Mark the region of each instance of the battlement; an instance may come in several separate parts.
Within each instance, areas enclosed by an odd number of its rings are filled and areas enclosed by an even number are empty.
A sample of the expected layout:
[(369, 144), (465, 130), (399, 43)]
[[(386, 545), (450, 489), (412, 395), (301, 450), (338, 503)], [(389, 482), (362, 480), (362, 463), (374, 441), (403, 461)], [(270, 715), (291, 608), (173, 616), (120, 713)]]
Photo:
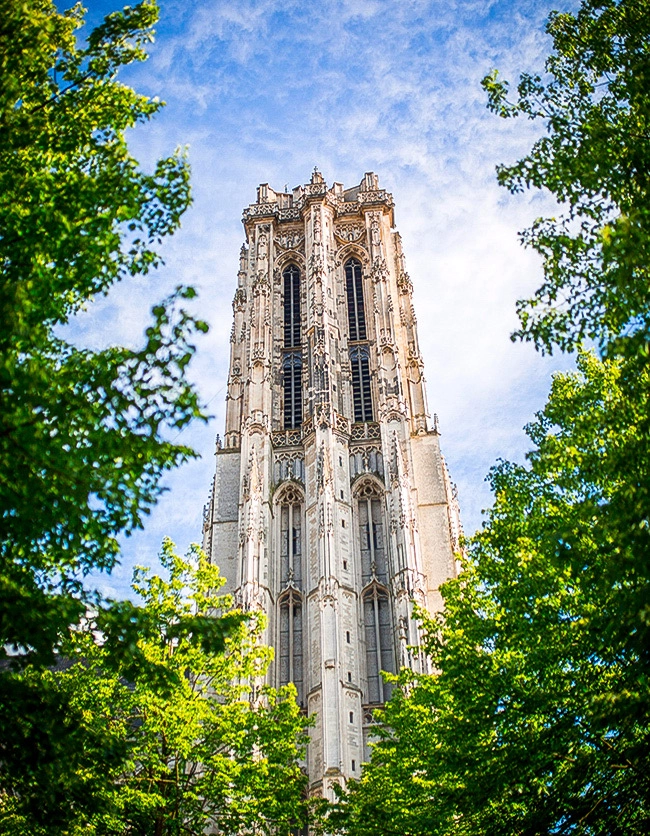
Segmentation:
[(281, 222), (301, 220), (303, 210), (314, 200), (324, 200), (332, 206), (337, 216), (348, 214), (360, 214), (365, 206), (375, 209), (382, 205), (391, 215), (391, 226), (394, 203), (392, 194), (379, 188), (379, 176), (372, 172), (367, 172), (357, 186), (346, 189), (342, 183), (335, 182), (329, 189), (321, 173), (315, 168), (309, 183), (295, 187), (290, 191), (276, 191), (267, 183), (260, 184), (257, 189), (257, 200), (243, 211), (243, 221), (245, 225), (252, 220), (262, 218), (274, 218)]

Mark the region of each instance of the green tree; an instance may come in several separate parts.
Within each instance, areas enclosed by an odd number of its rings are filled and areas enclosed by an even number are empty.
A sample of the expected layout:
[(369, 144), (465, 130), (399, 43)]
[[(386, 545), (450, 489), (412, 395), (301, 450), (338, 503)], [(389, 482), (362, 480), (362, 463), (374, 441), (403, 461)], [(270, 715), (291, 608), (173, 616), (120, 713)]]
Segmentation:
[(418, 676), (404, 670), (395, 697), (387, 705), (371, 760), (334, 818), (351, 834), (389, 833), (414, 834), (645, 834), (650, 826), (650, 684), (648, 582), (640, 571), (640, 555), (648, 557), (648, 519), (636, 520), (635, 482), (649, 483), (650, 439), (650, 373), (644, 373), (645, 399), (630, 404), (620, 361), (600, 361), (589, 353), (580, 356), (578, 371), (555, 376), (548, 404), (526, 431), (534, 445), (527, 467), (501, 462), (490, 475), (496, 499), (482, 531), (472, 540), (461, 576), (444, 587), (445, 613), (433, 619), (422, 616), (428, 631), (426, 648), (437, 674)]
[(516, 103), (507, 101), (508, 86), (494, 72), (484, 80), (491, 108), (505, 118), (521, 115), (544, 120), (547, 132), (517, 164), (498, 167), (498, 181), (515, 193), (526, 187), (545, 188), (558, 199), (563, 216), (539, 219), (521, 237), (544, 258), (544, 281), (534, 298), (518, 303), (522, 327), (513, 337), (533, 341), (541, 351), (577, 348), (586, 337), (595, 342), (602, 357), (581, 351), (576, 372), (556, 376), (547, 405), (527, 430), (533, 446), (526, 467), (502, 461), (490, 473), (495, 500), (482, 529), (468, 544), (462, 576), (444, 585), (445, 612), (434, 619), (423, 617), (434, 676), (416, 676), (406, 671), (380, 720), (371, 762), (334, 811), (334, 823), (350, 834), (557, 834), (593, 836), (647, 833), (650, 826), (650, 498), (649, 260), (650, 20), (647, 4), (638, 0), (585, 0), (576, 15), (552, 13), (547, 27), (555, 45), (543, 75), (522, 75)]
[(533, 341), (541, 350), (573, 349), (587, 337), (610, 349), (632, 339), (632, 352), (648, 340), (650, 312), (650, 24), (646, 0), (585, 0), (576, 14), (552, 12), (547, 28), (555, 47), (542, 74), (522, 74), (517, 88), (518, 96), (514, 102), (508, 100), (509, 87), (494, 71), (482, 81), (489, 97), (489, 107), (504, 118), (523, 116), (544, 121), (547, 133), (534, 144), (529, 154), (514, 164), (497, 166), (498, 182), (514, 193), (530, 188), (547, 189), (558, 199), (563, 215), (539, 219), (521, 235), (523, 243), (534, 248), (544, 259), (544, 281), (532, 299), (518, 302), (521, 329), (512, 336)]
[(149, 1), (110, 15), (78, 46), (75, 33), (84, 21), (80, 5), (60, 15), (49, 0), (0, 0), (0, 307), (3, 322), (0, 343), (0, 643), (51, 661), (54, 648), (83, 611), (80, 576), (91, 569), (111, 569), (118, 556), (117, 536), (136, 529), (158, 495), (160, 474), (191, 456), (191, 450), (164, 440), (164, 428), (180, 429), (201, 413), (197, 396), (185, 379), (185, 368), (194, 351), (193, 334), (208, 327), (181, 309), (180, 300), (193, 297), (192, 289), (183, 289), (156, 307), (142, 347), (136, 350), (116, 347), (97, 352), (75, 346), (61, 337), (62, 329), (87, 303), (125, 276), (146, 273), (161, 261), (156, 249), (162, 238), (175, 230), (189, 201), (189, 171), (182, 153), (158, 161), (152, 174), (143, 172), (127, 150), (124, 131), (151, 117), (162, 105), (121, 84), (116, 77), (121, 67), (145, 58), (144, 48), (158, 13)]
[[(166, 540), (160, 557), (168, 579), (137, 568), (132, 589), (144, 599), (130, 653), (117, 661), (112, 645), (104, 642), (105, 612), (92, 617), (66, 648), (68, 665), (65, 671), (26, 671), (14, 674), (19, 681), (31, 676), (51, 679), (68, 698), (70, 715), (84, 728), (85, 737), (103, 744), (79, 754), (75, 765), (83, 776), (75, 788), (93, 792), (98, 800), (94, 811), (75, 804), (75, 795), (68, 794), (64, 815), (54, 822), (44, 812), (38, 786), (18, 787), (4, 798), (6, 831), (44, 836), (55, 833), (166, 836), (202, 834), (211, 822), (225, 835), (246, 832), (284, 834), (306, 822), (305, 778), (297, 762), (304, 749), (306, 719), (300, 714), (292, 685), (277, 691), (261, 685), (270, 659), (270, 650), (259, 643), (264, 623), (260, 613), (242, 614), (232, 609), (231, 597), (217, 595), (224, 580), (196, 546), (185, 561), (176, 554), (172, 543)], [(229, 627), (224, 651), (214, 651), (211, 629), (216, 624)], [(64, 774), (59, 789), (67, 793), (71, 785)]]
[[(198, 398), (184, 376), (196, 333), (208, 328), (181, 307), (195, 292), (185, 287), (154, 308), (142, 347), (91, 351), (65, 340), (65, 326), (91, 302), (124, 277), (147, 273), (160, 263), (160, 241), (176, 229), (189, 202), (189, 170), (182, 152), (160, 160), (149, 174), (141, 169), (126, 147), (125, 131), (152, 117), (162, 105), (118, 82), (121, 68), (143, 58), (157, 15), (157, 5), (148, 1), (109, 15), (83, 42), (77, 40), (84, 12), (80, 5), (59, 14), (51, 0), (0, 0), (0, 450), (0, 781), (0, 791), (24, 801), (57, 831), (77, 809), (95, 810), (103, 795), (102, 769), (88, 770), (102, 755), (107, 773), (121, 760), (119, 745), (101, 724), (86, 722), (60, 678), (42, 668), (53, 663), (90, 605), (101, 606), (98, 596), (84, 591), (83, 576), (92, 569), (110, 570), (118, 558), (118, 536), (135, 530), (160, 493), (159, 476), (194, 453), (165, 439), (201, 414)], [(140, 611), (122, 603), (104, 611), (105, 628), (117, 659), (127, 660)], [(225, 626), (216, 621), (210, 631), (215, 645), (223, 644)], [(13, 669), (27, 665), (23, 677)]]

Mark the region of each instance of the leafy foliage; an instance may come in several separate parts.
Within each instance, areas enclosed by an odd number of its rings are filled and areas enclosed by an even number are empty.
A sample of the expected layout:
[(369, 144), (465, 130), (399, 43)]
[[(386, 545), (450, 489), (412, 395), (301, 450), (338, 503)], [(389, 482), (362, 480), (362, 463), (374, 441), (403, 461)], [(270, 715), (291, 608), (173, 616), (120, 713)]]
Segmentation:
[(547, 407), (526, 430), (535, 445), (527, 468), (503, 461), (491, 473), (495, 502), (484, 527), (471, 544), (462, 575), (444, 586), (446, 612), (433, 620), (422, 615), (429, 632), (426, 645), (436, 676), (401, 674), (401, 687), (386, 708), (372, 758), (336, 816), (350, 834), (390, 833), (415, 834), (644, 834), (650, 825), (650, 795), (647, 778), (650, 767), (650, 602), (648, 595), (650, 540), (647, 494), (650, 455), (650, 374), (645, 370), (633, 402), (621, 361), (604, 361), (584, 353), (577, 372), (556, 376)]
[(603, 345), (634, 336), (633, 346), (648, 340), (650, 312), (650, 185), (647, 174), (650, 169), (650, 26), (647, 3), (642, 0), (585, 0), (577, 14), (552, 12), (547, 29), (555, 46), (542, 75), (524, 73), (518, 85), (516, 102), (508, 101), (508, 84), (500, 80), (496, 71), (484, 79), (491, 110), (506, 118), (523, 116), (544, 121), (548, 132), (534, 144), (529, 154), (513, 165), (497, 167), (498, 181), (513, 193), (528, 188), (545, 188), (555, 195), (565, 212), (559, 218), (539, 218), (521, 239), (543, 256), (545, 278), (534, 298), (517, 303), (522, 326), (515, 336), (532, 341), (543, 350), (574, 348), (587, 337)]
[[(165, 541), (160, 559), (170, 578), (154, 577), (145, 569), (135, 570), (133, 589), (144, 598), (132, 652), (116, 658), (112, 643), (96, 641), (105, 618), (102, 613), (89, 621), (68, 648), (68, 668), (59, 672), (27, 670), (13, 675), (20, 683), (31, 677), (50, 680), (67, 699), (68, 733), (79, 723), (85, 740), (94, 738), (101, 744), (94, 748), (86, 746), (56, 783), (50, 773), (58, 767), (57, 753), (28, 750), (36, 768), (30, 784), (13, 780), (12, 792), (3, 796), (6, 832), (31, 833), (40, 836), (63, 833), (153, 835), (203, 834), (211, 821), (225, 834), (249, 831), (284, 834), (306, 822), (308, 807), (304, 797), (305, 780), (297, 762), (305, 744), (305, 720), (300, 714), (292, 686), (278, 691), (256, 685), (264, 678), (271, 651), (258, 643), (264, 621), (258, 613), (245, 616), (233, 609), (230, 597), (216, 594), (224, 580), (196, 546), (186, 561), (177, 556), (170, 541)], [(54, 789), (66, 798), (42, 796), (39, 778), (43, 774), (45, 787)], [(221, 653), (208, 645), (219, 631)]]
[(0, 304), (3, 323), (0, 345), (0, 643), (48, 662), (68, 628), (82, 613), (80, 574), (94, 568), (111, 569), (117, 558), (117, 535), (136, 529), (158, 495), (160, 474), (193, 455), (190, 449), (164, 441), (164, 428), (181, 428), (201, 413), (196, 393), (185, 380), (185, 368), (194, 351), (193, 336), (208, 327), (182, 310), (181, 303), (195, 294), (191, 288), (181, 289), (156, 308), (143, 346), (137, 350), (115, 347), (96, 352), (74, 346), (60, 336), (62, 327), (90, 301), (125, 276), (146, 273), (161, 261), (155, 247), (176, 228), (189, 201), (189, 170), (182, 153), (159, 161), (153, 174), (143, 172), (128, 151), (124, 131), (151, 117), (161, 105), (117, 82), (116, 73), (126, 64), (143, 59), (158, 8), (148, 1), (112, 14), (78, 47), (75, 33), (84, 21), (80, 5), (60, 15), (49, 0), (1, 1), (0, 6)]

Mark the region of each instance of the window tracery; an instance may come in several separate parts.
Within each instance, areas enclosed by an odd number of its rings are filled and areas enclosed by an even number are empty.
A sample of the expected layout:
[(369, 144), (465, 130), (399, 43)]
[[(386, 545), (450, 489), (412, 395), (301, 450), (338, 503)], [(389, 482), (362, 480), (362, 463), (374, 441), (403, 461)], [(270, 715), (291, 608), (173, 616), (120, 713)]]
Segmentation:
[(388, 572), (386, 554), (384, 517), (382, 505), (383, 501), (378, 495), (373, 485), (368, 484), (363, 487), (358, 495), (359, 538), (361, 562), (362, 585), (365, 586), (374, 580), (384, 585), (388, 584)]
[(279, 506), (280, 530), (280, 583), (282, 588), (290, 584), (300, 589), (302, 582), (302, 499), (296, 491), (288, 491), (283, 494), (282, 502)]

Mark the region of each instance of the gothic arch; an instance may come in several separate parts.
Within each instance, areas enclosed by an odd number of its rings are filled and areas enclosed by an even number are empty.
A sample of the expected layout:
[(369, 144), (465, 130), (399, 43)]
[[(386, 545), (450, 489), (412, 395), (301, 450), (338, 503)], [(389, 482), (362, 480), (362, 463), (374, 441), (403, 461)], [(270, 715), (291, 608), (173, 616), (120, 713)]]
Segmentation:
[(295, 250), (282, 251), (276, 258), (274, 262), (274, 267), (279, 273), (281, 275), (285, 268), (294, 263), (300, 271), (302, 276), (306, 276), (306, 261), (303, 254)]
[(276, 491), (273, 498), (274, 506), (290, 503), (295, 504), (304, 504), (305, 497), (303, 488), (296, 481), (289, 479), (280, 486)]
[(335, 265), (339, 268), (343, 268), (346, 262), (353, 258), (357, 258), (361, 263), (364, 280), (366, 277), (368, 268), (370, 267), (370, 259), (369, 254), (365, 247), (357, 243), (347, 243), (339, 248), (336, 252), (335, 259)]
[(278, 596), (291, 587), (297, 590), (302, 589), (304, 573), (305, 494), (301, 486), (293, 480), (287, 480), (275, 493), (273, 500), (274, 524), (274, 539), (277, 546), (275, 552), (279, 558), (274, 569), (275, 576), (275, 588)]
[(364, 496), (370, 496), (385, 499), (386, 491), (384, 486), (377, 476), (369, 474), (364, 474), (358, 477), (353, 487), (353, 497), (357, 499)]

